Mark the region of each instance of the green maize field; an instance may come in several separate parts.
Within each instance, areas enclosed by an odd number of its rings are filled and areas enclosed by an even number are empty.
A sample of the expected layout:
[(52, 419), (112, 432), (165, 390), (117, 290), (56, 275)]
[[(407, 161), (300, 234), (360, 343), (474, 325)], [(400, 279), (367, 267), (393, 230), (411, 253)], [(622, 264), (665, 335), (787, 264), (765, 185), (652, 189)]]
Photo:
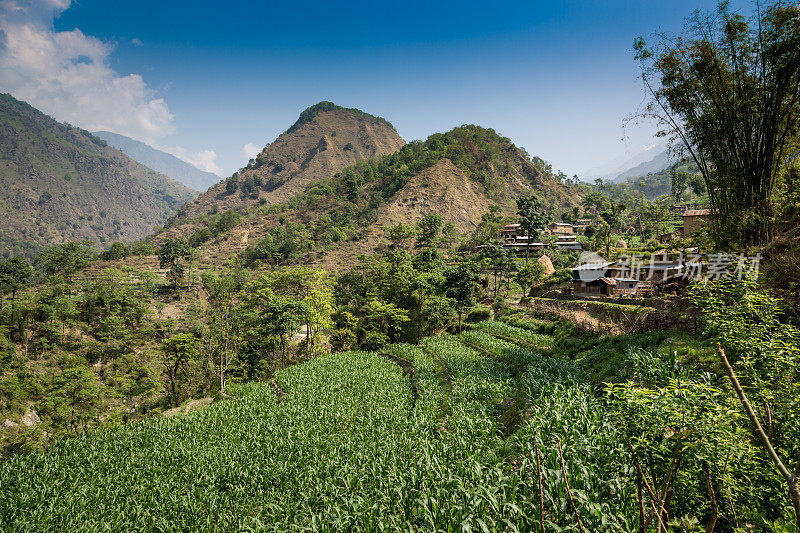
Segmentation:
[[(398, 364), (377, 353), (353, 352), (327, 355), (279, 372), (275, 381), (287, 394), (279, 398), (268, 383), (240, 385), (234, 398), (181, 417), (157, 418), (125, 426), (102, 428), (72, 439), (57, 441), (44, 452), (18, 456), (0, 464), (0, 531), (539, 531), (543, 521), (546, 530), (629, 531), (635, 523), (633, 473), (626, 469), (620, 441), (580, 370), (570, 361), (552, 358), (504, 340), (523, 331), (511, 326), (496, 330), (504, 339), (489, 335), (495, 326), (484, 325), (462, 336), (442, 335), (426, 339), (420, 346), (393, 345), (386, 351), (413, 363), (414, 383)], [(511, 432), (503, 425), (513, 403), (520, 415)], [(539, 504), (540, 486), (544, 505), (542, 513)]]

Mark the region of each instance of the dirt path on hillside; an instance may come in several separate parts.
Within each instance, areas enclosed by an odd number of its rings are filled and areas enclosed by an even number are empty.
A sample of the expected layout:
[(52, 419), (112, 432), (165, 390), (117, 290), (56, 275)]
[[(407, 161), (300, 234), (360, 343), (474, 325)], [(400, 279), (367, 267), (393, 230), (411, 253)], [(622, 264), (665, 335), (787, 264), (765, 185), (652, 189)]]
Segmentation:
[(273, 390), (277, 397), (279, 402), (282, 401), (287, 394), (277, 383), (277, 382), (273, 380), (269, 384), (272, 390)]
[(413, 411), (419, 396), (419, 388), (417, 372), (412, 362), (389, 352), (380, 352), (381, 356), (393, 362), (402, 368), (404, 375), (408, 376), (412, 399), (409, 413), (409, 417), (413, 416)]

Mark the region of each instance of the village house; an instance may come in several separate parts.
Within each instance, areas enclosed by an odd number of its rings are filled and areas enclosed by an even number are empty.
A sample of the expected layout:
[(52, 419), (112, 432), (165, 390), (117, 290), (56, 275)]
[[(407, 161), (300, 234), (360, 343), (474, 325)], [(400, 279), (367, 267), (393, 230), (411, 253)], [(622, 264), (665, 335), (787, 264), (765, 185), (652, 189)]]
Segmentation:
[(570, 250), (582, 250), (583, 248), (581, 244), (577, 241), (574, 235), (561, 235), (557, 237), (557, 241), (553, 244), (561, 249)]
[(613, 277), (618, 273), (618, 268), (614, 262), (601, 262), (597, 263), (588, 263), (572, 268), (572, 284), (571, 291), (573, 295), (580, 296), (611, 296), (613, 293), (613, 288), (617, 283), (613, 281)]
[(577, 219), (573, 225), (574, 231), (576, 233), (583, 234), (587, 227), (591, 226), (593, 223), (593, 219)]
[(517, 241), (510, 242), (506, 242), (502, 245), (504, 249), (520, 254), (525, 254), (527, 250), (531, 252), (543, 250), (548, 246), (544, 243), (540, 242), (532, 242), (528, 245), (527, 237), (519, 237)]
[(522, 234), (521, 225), (517, 223), (515, 224), (509, 224), (505, 225), (501, 231), (501, 238), (512, 241), (516, 240), (516, 238)]
[(653, 284), (681, 275), (683, 271), (683, 267), (665, 256), (653, 256), (647, 261), (628, 261), (587, 263), (571, 269), (573, 277), (570, 288), (573, 295), (582, 297), (593, 296), (622, 297), (649, 296), (653, 291)]
[(694, 209), (692, 210), (687, 210), (683, 212), (683, 235), (686, 236), (691, 234), (706, 226), (713, 214), (711, 209)]
[(546, 244), (539, 242), (529, 242), (529, 237), (522, 234), (521, 224), (509, 224), (504, 226), (501, 232), (501, 237), (504, 241), (503, 248), (518, 254), (523, 254), (527, 251), (534, 251), (546, 249)]
[(574, 235), (574, 228), (572, 224), (564, 223), (552, 223), (547, 226), (548, 232), (553, 235)]

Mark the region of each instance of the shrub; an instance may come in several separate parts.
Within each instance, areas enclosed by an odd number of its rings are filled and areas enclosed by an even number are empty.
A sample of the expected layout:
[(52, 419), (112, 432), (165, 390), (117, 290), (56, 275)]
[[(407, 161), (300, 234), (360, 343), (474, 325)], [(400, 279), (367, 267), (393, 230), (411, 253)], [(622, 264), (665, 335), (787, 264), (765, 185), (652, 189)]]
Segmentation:
[(491, 317), (491, 309), (488, 307), (480, 305), (477, 305), (470, 310), (465, 319), (466, 322), (475, 323), (490, 319)]
[(143, 256), (155, 255), (155, 248), (151, 242), (147, 241), (138, 241), (130, 244), (130, 255)]

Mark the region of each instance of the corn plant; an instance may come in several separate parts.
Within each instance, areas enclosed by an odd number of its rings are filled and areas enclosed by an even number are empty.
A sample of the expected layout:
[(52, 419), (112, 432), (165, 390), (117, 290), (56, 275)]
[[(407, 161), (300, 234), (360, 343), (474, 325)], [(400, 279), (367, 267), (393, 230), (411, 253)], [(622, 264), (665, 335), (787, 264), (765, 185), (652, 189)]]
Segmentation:
[(539, 334), (529, 330), (513, 326), (504, 322), (496, 321), (485, 321), (475, 325), (475, 329), (494, 335), (507, 340), (515, 341), (519, 341), (532, 347), (551, 347), (553, 342), (552, 336)]

